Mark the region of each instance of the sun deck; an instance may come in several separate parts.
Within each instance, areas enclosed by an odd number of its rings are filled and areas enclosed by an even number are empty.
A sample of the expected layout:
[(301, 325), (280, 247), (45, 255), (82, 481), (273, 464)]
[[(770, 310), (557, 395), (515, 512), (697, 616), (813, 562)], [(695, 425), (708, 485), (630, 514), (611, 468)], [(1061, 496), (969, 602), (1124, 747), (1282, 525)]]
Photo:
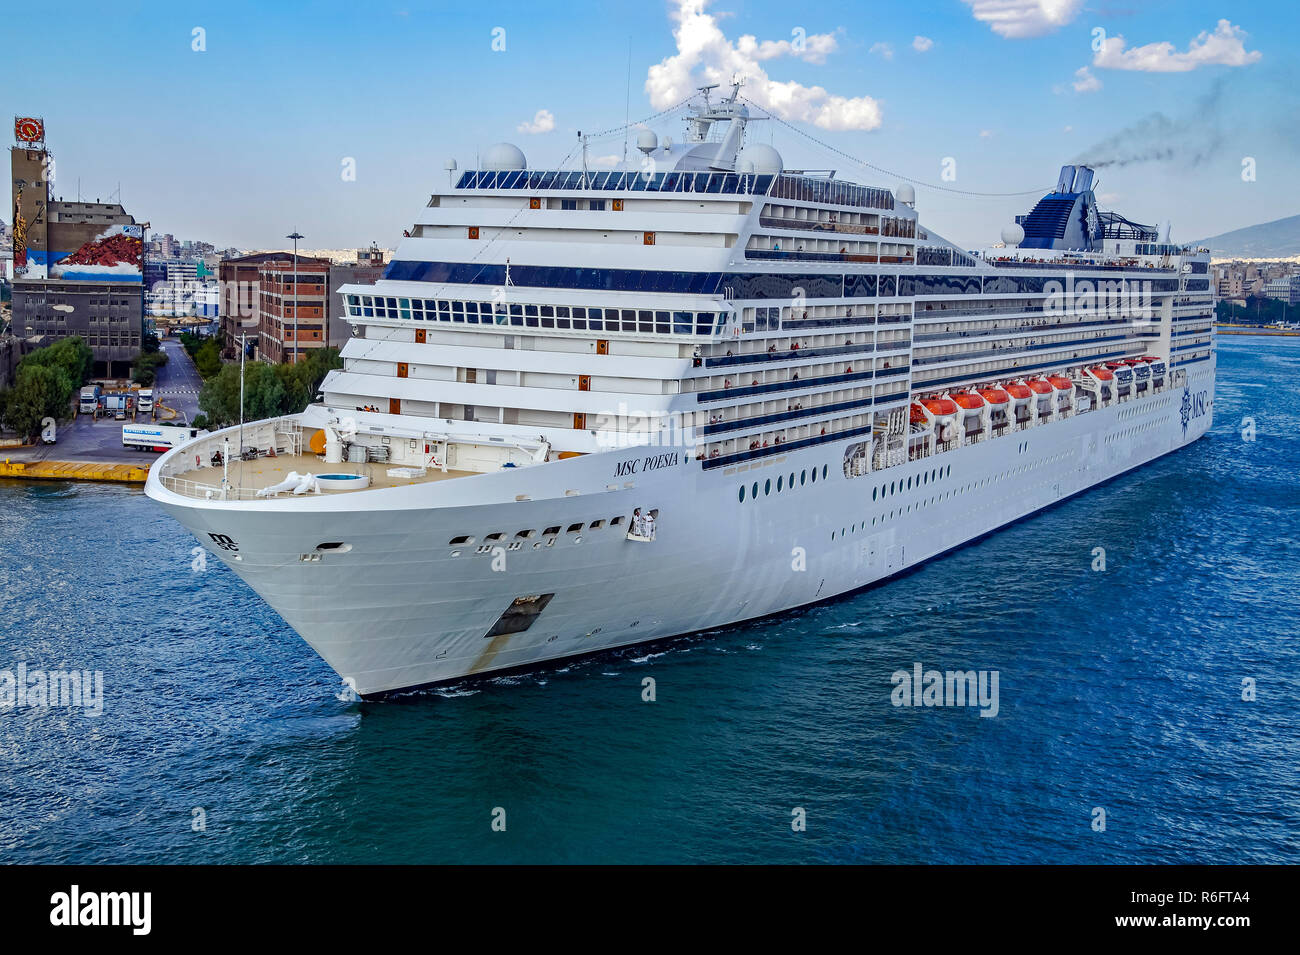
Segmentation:
[[(364, 489), (381, 489), (426, 483), (467, 476), (475, 472), (435, 467), (414, 468), (380, 460), (328, 462), (305, 446), (305, 432), (296, 421), (281, 419), (246, 428), (243, 443), (248, 459), (240, 459), (238, 439), (227, 433), (212, 434), (175, 452), (163, 466), (159, 475), (162, 485), (175, 493), (200, 499), (242, 501), (296, 496), (293, 487), (272, 492), (267, 489), (286, 483), (291, 473), (316, 477), (319, 488), (304, 492), (309, 495), (351, 493)], [(326, 475), (349, 477), (319, 480)]]
[[(257, 492), (284, 482), (292, 471), (300, 475), (311, 474), (319, 478), (323, 474), (361, 475), (370, 479), (364, 488), (375, 489), (413, 485), (465, 476), (473, 472), (449, 470), (426, 469), (424, 476), (389, 476), (388, 470), (402, 470), (381, 462), (325, 464), (322, 456), (310, 454), (284, 454), (273, 457), (262, 457), (247, 461), (232, 459), (227, 470), (221, 464), (200, 466), (162, 478), (164, 485), (173, 491), (193, 497), (238, 500), (256, 499)], [(320, 493), (348, 493), (349, 487), (327, 489)], [(270, 496), (293, 497), (293, 490), (286, 490)], [(223, 474), (228, 480), (228, 491), (223, 495)]]

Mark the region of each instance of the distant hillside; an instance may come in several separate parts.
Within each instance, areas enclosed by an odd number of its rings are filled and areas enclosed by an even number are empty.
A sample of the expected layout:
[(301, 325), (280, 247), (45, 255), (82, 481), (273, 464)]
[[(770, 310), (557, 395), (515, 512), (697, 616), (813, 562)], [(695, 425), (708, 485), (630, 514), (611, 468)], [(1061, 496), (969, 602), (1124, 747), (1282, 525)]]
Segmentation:
[(1210, 248), (1213, 257), (1267, 258), (1272, 257), (1285, 257), (1300, 254), (1300, 214), (1228, 232), (1190, 243), (1195, 246)]

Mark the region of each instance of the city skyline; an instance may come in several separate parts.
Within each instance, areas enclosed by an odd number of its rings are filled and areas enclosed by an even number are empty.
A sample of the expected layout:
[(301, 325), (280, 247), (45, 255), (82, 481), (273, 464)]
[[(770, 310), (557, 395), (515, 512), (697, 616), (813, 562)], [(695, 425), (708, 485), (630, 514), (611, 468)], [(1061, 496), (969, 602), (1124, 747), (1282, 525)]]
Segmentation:
[[(223, 247), (275, 248), (295, 229), (315, 248), (394, 247), (431, 190), (446, 183), (446, 159), (472, 169), (481, 150), (500, 140), (518, 144), (536, 169), (577, 161), (577, 132), (614, 129), (678, 103), (698, 85), (745, 75), (744, 96), (779, 119), (752, 124), (752, 139), (776, 145), (790, 167), (836, 168), (840, 176), (890, 188), (914, 178), (922, 222), (967, 248), (994, 243), (1002, 226), (1029, 209), (1064, 162), (1099, 159), (1099, 200), (1136, 221), (1171, 223), (1174, 241), (1187, 241), (1299, 212), (1285, 203), (1299, 168), (1296, 133), (1284, 121), (1294, 100), (1294, 11), (1284, 3), (1151, 3), (1138, 10), (1085, 6), (1082, 0), (946, 0), (903, 10), (835, 2), (795, 14), (775, 3), (677, 1), (615, 8), (579, 2), (561, 18), (536, 20), (518, 3), (449, 11), (418, 4), (360, 8), (335, 4), (276, 10), (230, 7), (198, 15), (146, 3), (126, 13), (80, 4), (54, 39), (62, 54), (59, 71), (13, 72), (11, 112), (44, 117), (55, 164), (55, 196), (118, 197), (137, 219)], [(122, 133), (122, 115), (84, 97), (97, 78), (120, 70), (127, 43), (145, 83), (137, 154)], [(591, 141), (593, 166), (623, 158), (622, 131)], [(682, 136), (677, 118), (649, 123), (660, 135)]]

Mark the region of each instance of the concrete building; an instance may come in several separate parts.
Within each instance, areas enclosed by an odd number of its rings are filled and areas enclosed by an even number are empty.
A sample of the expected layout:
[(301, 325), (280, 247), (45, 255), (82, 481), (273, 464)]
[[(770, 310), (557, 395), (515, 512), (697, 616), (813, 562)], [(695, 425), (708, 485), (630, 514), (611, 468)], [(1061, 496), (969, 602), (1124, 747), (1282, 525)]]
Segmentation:
[(15, 213), (13, 255), (13, 333), (20, 338), (44, 336), (51, 340), (81, 335), (93, 350), (97, 373), (124, 378), (141, 349), (143, 329), (143, 278), (141, 263), (144, 228), (118, 203), (51, 200), (49, 175), (53, 164), (45, 145), (43, 123), (24, 118), (14, 124), (18, 144), (11, 149), (12, 207)]
[(1292, 275), (1286, 277), (1269, 280), (1264, 287), (1263, 293), (1265, 297), (1276, 299), (1292, 305), (1300, 303), (1300, 275)]

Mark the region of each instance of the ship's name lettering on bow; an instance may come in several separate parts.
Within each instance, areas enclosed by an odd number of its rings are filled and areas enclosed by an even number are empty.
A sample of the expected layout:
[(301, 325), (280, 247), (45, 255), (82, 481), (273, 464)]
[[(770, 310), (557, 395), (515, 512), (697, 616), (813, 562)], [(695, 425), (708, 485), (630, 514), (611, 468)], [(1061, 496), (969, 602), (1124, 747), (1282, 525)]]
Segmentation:
[(625, 477), (677, 465), (680, 459), (680, 452), (674, 451), (645, 457), (644, 459), (632, 459), (617, 463), (615, 473), (616, 477)]

